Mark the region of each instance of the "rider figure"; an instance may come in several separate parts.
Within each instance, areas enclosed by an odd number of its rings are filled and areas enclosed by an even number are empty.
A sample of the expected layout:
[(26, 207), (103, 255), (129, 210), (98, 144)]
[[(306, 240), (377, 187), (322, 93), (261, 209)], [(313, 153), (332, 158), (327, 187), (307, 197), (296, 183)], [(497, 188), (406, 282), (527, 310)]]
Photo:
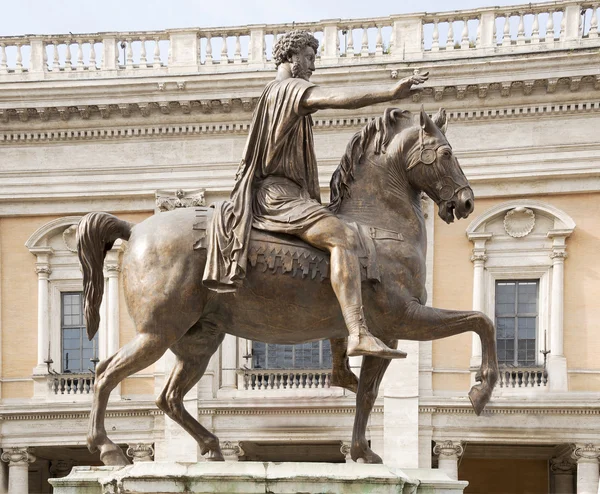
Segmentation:
[(234, 291), (245, 275), (251, 227), (294, 235), (315, 247), (330, 252), (330, 279), (348, 330), (347, 356), (370, 355), (385, 358), (399, 358), (407, 356), (404, 352), (390, 348), (369, 332), (363, 315), (360, 266), (358, 257), (359, 241), (355, 232), (320, 202), (320, 192), (313, 139), (311, 114), (321, 109), (354, 109), (411, 96), (411, 87), (427, 80), (428, 74), (413, 75), (384, 90), (344, 88), (326, 89), (308, 82), (314, 70), (318, 41), (308, 32), (295, 30), (282, 36), (273, 47), (273, 58), (277, 68), (277, 77), (266, 86), (257, 104), (244, 153), (230, 201), (218, 204), (208, 231), (210, 237), (204, 284), (217, 291)]

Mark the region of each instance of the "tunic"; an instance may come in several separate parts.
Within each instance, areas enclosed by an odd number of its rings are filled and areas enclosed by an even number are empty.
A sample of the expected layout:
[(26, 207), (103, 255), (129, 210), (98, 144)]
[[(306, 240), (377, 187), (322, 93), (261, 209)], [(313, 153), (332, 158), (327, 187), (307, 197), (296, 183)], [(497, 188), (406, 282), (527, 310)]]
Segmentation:
[(289, 78), (281, 81), (275, 80), (266, 86), (256, 107), (243, 156), (236, 177), (236, 181), (230, 199), (215, 205), (215, 213), (207, 228), (207, 259), (203, 280), (204, 286), (220, 292), (235, 291), (245, 277), (251, 228), (297, 235), (303, 232), (319, 220), (333, 214), (321, 204), (316, 157), (314, 151), (311, 116), (300, 114), (300, 104), (303, 96), (314, 84), (299, 78)]

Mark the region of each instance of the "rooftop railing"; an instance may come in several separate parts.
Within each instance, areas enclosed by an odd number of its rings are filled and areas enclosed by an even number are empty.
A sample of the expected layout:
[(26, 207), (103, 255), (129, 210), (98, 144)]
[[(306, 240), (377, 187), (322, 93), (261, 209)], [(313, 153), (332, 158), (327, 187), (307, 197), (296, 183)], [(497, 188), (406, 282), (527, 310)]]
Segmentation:
[(279, 36), (292, 29), (304, 29), (313, 33), (320, 42), (316, 64), (322, 66), (402, 61), (422, 61), (472, 56), (491, 56), (499, 54), (536, 52), (600, 46), (598, 23), (600, 1), (586, 2), (570, 0), (439, 13), (426, 13), (363, 19), (334, 19), (307, 23), (188, 29), (158, 31), (0, 37), (0, 81), (92, 78), (237, 71), (271, 66), (272, 46)]

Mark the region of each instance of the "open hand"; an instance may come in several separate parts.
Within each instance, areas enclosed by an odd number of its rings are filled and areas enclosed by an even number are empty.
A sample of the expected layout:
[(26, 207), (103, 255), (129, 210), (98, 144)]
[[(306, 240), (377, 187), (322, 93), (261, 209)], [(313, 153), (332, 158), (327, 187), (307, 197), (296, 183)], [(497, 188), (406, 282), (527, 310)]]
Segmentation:
[(417, 85), (422, 84), (428, 80), (429, 76), (429, 72), (419, 73), (417, 72), (411, 76), (401, 79), (393, 89), (393, 99), (402, 99), (407, 97), (416, 90), (420, 90), (423, 88), (412, 88)]

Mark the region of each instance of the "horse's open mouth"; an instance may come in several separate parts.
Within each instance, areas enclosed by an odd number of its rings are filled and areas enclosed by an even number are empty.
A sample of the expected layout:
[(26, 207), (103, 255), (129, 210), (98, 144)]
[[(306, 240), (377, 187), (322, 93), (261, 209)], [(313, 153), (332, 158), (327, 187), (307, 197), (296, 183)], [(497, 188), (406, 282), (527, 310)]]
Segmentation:
[(455, 217), (455, 203), (452, 201), (443, 201), (439, 203), (439, 209), (438, 213), (441, 219), (442, 219), (449, 224), (453, 222)]

